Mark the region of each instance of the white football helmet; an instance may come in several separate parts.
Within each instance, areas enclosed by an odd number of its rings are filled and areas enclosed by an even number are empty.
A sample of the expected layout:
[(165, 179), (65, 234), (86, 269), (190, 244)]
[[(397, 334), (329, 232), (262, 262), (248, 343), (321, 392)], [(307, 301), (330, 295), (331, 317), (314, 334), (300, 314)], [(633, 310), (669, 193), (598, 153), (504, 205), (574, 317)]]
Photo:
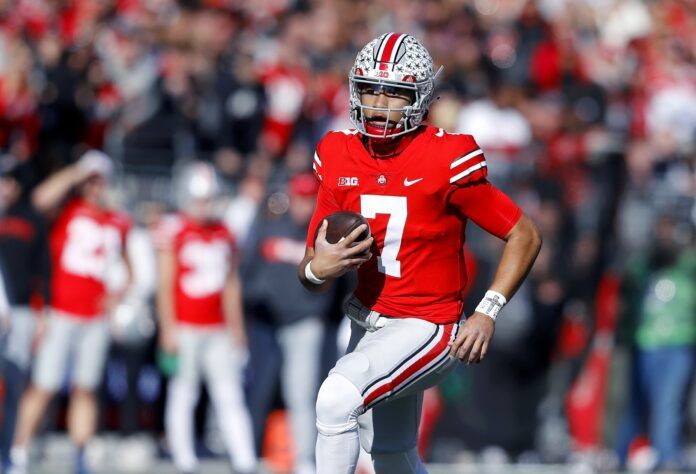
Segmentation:
[[(398, 33), (386, 33), (371, 41), (360, 51), (349, 74), (350, 96), (350, 118), (357, 130), (366, 136), (378, 138), (390, 138), (408, 133), (416, 129), (423, 121), (434, 98), (435, 81), (443, 69), (442, 65), (435, 73), (432, 57), (424, 46), (416, 39), (410, 35)], [(367, 89), (377, 93), (383, 92), (409, 98), (410, 104), (400, 109), (393, 109), (377, 107), (369, 107), (362, 104), (361, 93)], [(384, 112), (401, 111), (401, 118), (395, 127), (374, 128), (367, 123), (363, 111), (370, 109)]]
[(207, 218), (213, 217), (210, 212), (216, 211), (214, 203), (219, 196), (221, 191), (220, 183), (215, 168), (209, 163), (201, 161), (194, 161), (183, 166), (176, 172), (175, 179), (176, 184), (174, 187), (176, 193), (175, 201), (178, 208), (190, 214), (194, 217)]

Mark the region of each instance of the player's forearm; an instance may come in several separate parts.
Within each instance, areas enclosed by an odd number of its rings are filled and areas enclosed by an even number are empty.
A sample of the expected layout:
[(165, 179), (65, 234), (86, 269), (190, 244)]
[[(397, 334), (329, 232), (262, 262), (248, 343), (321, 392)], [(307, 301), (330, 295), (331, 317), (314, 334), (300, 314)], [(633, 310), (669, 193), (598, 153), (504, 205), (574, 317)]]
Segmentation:
[(158, 269), (159, 281), (156, 296), (156, 300), (158, 321), (162, 330), (167, 330), (173, 327), (175, 323), (174, 308), (174, 273), (175, 269), (174, 256), (171, 251), (161, 251), (158, 255)]
[(162, 329), (168, 329), (174, 326), (175, 321), (174, 312), (173, 292), (171, 288), (161, 285), (157, 292), (156, 300), (158, 321)]
[(32, 195), (32, 202), (36, 209), (42, 212), (48, 212), (58, 205), (67, 195), (72, 188), (79, 183), (82, 178), (77, 165), (71, 165), (54, 174), (39, 185), (34, 191)]
[(307, 276), (306, 267), (311, 261), (314, 256), (313, 252), (309, 248), (305, 256), (301, 262), (298, 267), (298, 277), (303, 286), (310, 291), (318, 293), (326, 291), (331, 287), (331, 279), (327, 278), (325, 282), (320, 284), (314, 283), (310, 281)]
[(223, 294), (223, 307), (225, 319), (228, 326), (236, 343), (241, 346), (246, 346), (246, 336), (243, 312), (242, 295), (241, 286), (238, 276), (234, 275), (228, 278)]
[(503, 254), (490, 289), (498, 292), (505, 296), (509, 301), (519, 288), (530, 270), (538, 254), (542, 244), (541, 237), (535, 225), (530, 219), (523, 215), (507, 236)]

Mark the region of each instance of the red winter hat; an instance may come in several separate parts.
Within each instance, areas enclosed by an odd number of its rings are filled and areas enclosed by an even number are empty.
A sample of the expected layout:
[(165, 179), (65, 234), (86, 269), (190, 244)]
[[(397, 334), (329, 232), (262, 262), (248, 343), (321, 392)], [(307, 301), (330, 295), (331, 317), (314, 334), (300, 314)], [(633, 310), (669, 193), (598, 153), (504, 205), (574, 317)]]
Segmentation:
[(288, 188), (290, 196), (297, 196), (306, 197), (315, 196), (318, 191), (319, 185), (315, 177), (310, 173), (301, 173), (294, 176), (289, 180)]

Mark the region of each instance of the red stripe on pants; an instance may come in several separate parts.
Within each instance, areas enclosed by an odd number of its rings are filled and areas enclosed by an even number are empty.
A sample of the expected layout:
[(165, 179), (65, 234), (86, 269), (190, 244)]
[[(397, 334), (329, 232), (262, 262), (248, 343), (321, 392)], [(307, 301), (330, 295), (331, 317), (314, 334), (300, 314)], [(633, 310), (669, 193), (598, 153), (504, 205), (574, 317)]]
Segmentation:
[(437, 358), (447, 346), (451, 336), (454, 325), (450, 324), (445, 329), (438, 343), (426, 354), (422, 357), (416, 360), (412, 365), (407, 368), (400, 374), (392, 380), (388, 380), (383, 384), (373, 389), (373, 391), (365, 397), (363, 406), (367, 407), (371, 402), (388, 392), (392, 391), (414, 374)]

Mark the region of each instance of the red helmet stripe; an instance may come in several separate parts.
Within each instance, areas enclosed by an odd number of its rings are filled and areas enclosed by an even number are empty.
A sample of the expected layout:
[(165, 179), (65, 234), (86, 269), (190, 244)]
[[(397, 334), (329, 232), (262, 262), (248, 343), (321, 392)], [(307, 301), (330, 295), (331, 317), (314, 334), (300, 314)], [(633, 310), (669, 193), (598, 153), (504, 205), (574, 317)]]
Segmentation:
[(378, 62), (382, 61), (383, 54), (387, 43), (389, 40), (393, 35), (393, 33), (388, 33), (382, 40), (378, 49), (377, 53), (375, 57), (375, 61)]
[(405, 34), (400, 34), (393, 48), (390, 61), (391, 63), (395, 63), (397, 59), (398, 52), (401, 45), (407, 35)]
[(378, 62), (393, 62), (392, 56), (395, 54), (394, 47), (399, 39), (404, 35), (395, 33), (391, 33), (384, 43), (382, 53), (378, 57)]

